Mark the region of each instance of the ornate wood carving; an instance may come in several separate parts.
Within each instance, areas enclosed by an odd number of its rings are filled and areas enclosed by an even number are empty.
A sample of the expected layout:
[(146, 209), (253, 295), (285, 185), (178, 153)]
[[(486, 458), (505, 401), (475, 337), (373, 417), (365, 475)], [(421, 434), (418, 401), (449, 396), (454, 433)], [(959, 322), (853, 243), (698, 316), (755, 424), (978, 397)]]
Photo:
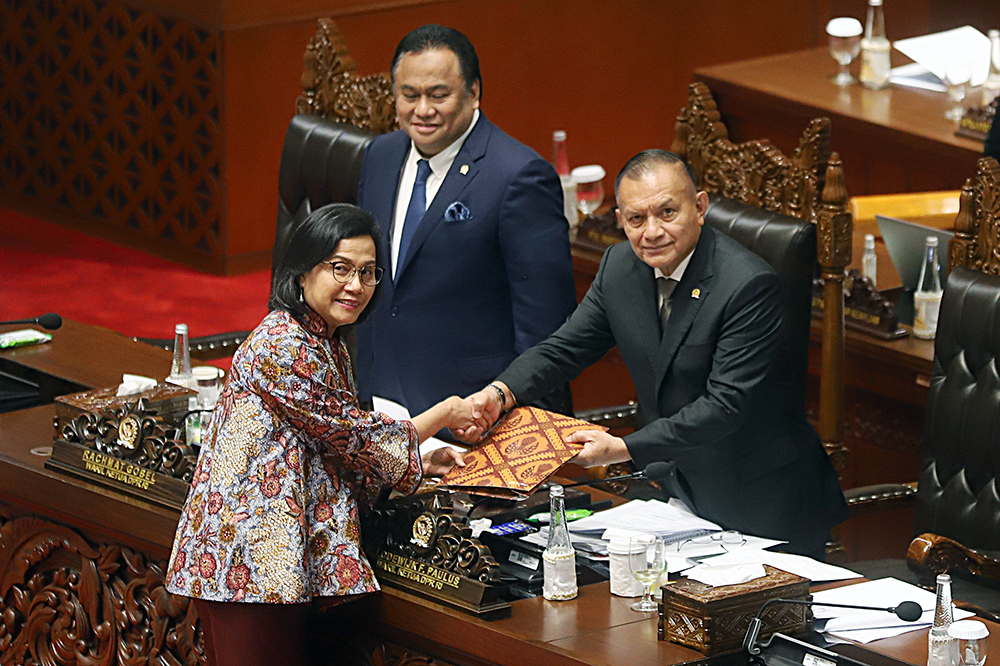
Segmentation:
[(963, 266), (989, 274), (1000, 275), (1000, 165), (995, 158), (984, 157), (979, 160), (975, 182), (967, 179), (960, 198), (960, 209), (955, 221), (956, 233), (948, 247), (948, 265), (950, 270), (956, 266)]
[(363, 522), (362, 530), (365, 535), (364, 548), (380, 582), (407, 590), (485, 619), (497, 619), (511, 616), (510, 606), (503, 598), (504, 586), (500, 584), (500, 569), (489, 548), (472, 536), (463, 519), (453, 514), (448, 493), (442, 492), (395, 500), (368, 513)]
[(685, 157), (694, 170), (697, 181), (702, 188), (741, 202), (802, 219), (817, 221), (820, 205), (820, 196), (830, 156), (830, 121), (825, 118), (815, 119), (809, 124), (793, 156), (787, 157), (767, 140), (758, 140), (737, 144), (732, 143), (709, 90), (705, 84), (699, 82), (690, 85), (688, 106), (681, 110), (676, 122), (673, 152)]
[(356, 65), (350, 57), (344, 40), (335, 22), (327, 17), (317, 21), (317, 32), (307, 47), (304, 56), (304, 70), (302, 76), (302, 93), (296, 101), (296, 113), (301, 114), (315, 114), (337, 121), (383, 133), (398, 129), (391, 82), (386, 73), (361, 77), (355, 73)]
[(967, 571), (974, 575), (1000, 581), (1000, 563), (994, 555), (971, 549), (949, 538), (925, 532), (911, 542), (907, 552), (907, 563), (909, 568), (917, 574), (920, 584), (930, 589), (934, 588), (936, 576), (955, 568)]
[(221, 175), (222, 131), (220, 126), (221, 34), (116, 2), (89, 0), (27, 2), (0, 0), (0, 81), (0, 193), (4, 197), (90, 220), (101, 227), (140, 233), (167, 247), (219, 258), (225, 253), (222, 225), (224, 200)]
[(59, 434), (63, 440), (86, 447), (146, 469), (161, 473), (190, 483), (197, 460), (197, 452), (184, 442), (182, 433), (176, 428), (167, 426), (156, 413), (148, 410), (146, 401), (141, 399), (102, 414), (84, 413), (68, 422)]
[(70, 528), (28, 515), (14, 515), (11, 510), (0, 510), (0, 664), (101, 665), (158, 663), (163, 664), (207, 665), (201, 631), (194, 605), (187, 598), (172, 596), (163, 586), (166, 561), (148, 561), (144, 555), (114, 543), (93, 544)]

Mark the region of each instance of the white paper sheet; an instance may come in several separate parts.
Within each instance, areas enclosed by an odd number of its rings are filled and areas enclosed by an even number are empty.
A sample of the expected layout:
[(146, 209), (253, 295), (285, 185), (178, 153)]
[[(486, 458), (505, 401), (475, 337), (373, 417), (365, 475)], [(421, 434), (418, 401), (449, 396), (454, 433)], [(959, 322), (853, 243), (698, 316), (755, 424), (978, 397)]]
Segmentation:
[(972, 72), (971, 85), (975, 87), (984, 84), (989, 71), (990, 41), (988, 37), (973, 27), (968, 25), (951, 30), (897, 41), (892, 44), (897, 50), (928, 69), (942, 81), (945, 77), (946, 63), (955, 59), (972, 63)]
[[(918, 604), (924, 612), (920, 619), (914, 622), (903, 621), (891, 613), (883, 611), (872, 611), (814, 606), (813, 613), (817, 621), (817, 630), (841, 638), (863, 643), (890, 637), (913, 631), (927, 628), (932, 625), (935, 605), (935, 594), (894, 578), (884, 578), (814, 593), (812, 598), (818, 602), (852, 604), (883, 608), (894, 607), (905, 601), (912, 601)], [(973, 615), (967, 611), (954, 609), (954, 620), (962, 619)]]
[(855, 578), (860, 578), (861, 575), (848, 569), (820, 562), (808, 557), (791, 554), (744, 548), (738, 551), (711, 558), (707, 563), (716, 564), (760, 563), (769, 565), (787, 572), (807, 578), (814, 582), (845, 580)]
[(722, 531), (720, 526), (697, 516), (679, 500), (673, 499), (666, 503), (658, 500), (632, 500), (623, 504), (572, 522), (568, 525), (571, 532), (594, 536), (598, 535), (603, 536), (605, 531), (614, 528), (638, 532), (654, 533), (669, 541), (675, 541), (687, 538), (691, 535)]

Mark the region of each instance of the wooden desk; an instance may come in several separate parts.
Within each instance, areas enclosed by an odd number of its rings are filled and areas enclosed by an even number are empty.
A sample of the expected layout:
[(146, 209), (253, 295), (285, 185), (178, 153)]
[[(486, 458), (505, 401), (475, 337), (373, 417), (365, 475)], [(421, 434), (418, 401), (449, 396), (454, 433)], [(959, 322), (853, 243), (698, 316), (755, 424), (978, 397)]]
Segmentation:
[[(166, 596), (161, 584), (178, 517), (177, 512), (123, 496), (44, 468), (45, 457), (32, 450), (52, 443), (54, 407), (50, 404), (0, 415), (0, 599), (9, 608), (15, 604), (15, 587), (24, 598), (19, 606), (25, 622), (15, 619), (12, 632), (0, 627), (0, 646), (16, 655), (30, 644), (77, 644), (73, 632), (96, 654), (128, 642), (152, 662), (196, 664), (200, 639), (197, 615), (185, 598)], [(347, 610), (334, 619), (352, 618), (359, 623), (360, 635), (378, 635), (408, 650), (443, 658), (455, 664), (566, 665), (628, 663), (635, 666), (705, 662), (700, 653), (656, 639), (656, 617), (630, 611), (629, 600), (611, 596), (606, 583), (583, 587), (577, 600), (552, 604), (539, 598), (513, 602), (512, 617), (488, 623), (395, 589), (335, 610)], [(86, 386), (113, 385), (124, 371), (163, 377), (169, 370), (170, 354), (103, 330), (67, 322), (45, 347), (0, 352), (0, 365), (22, 364)], [(925, 631), (878, 643), (873, 646), (916, 665), (925, 663)], [(1000, 627), (993, 627), (990, 640), (1000, 640)], [(743, 662), (736, 656), (711, 663)], [(343, 646), (330, 646), (336, 660)], [(317, 642), (329, 633), (329, 627), (317, 633)], [(102, 625), (100, 639), (91, 627)]]
[[(868, 90), (857, 84), (840, 89), (827, 79), (837, 68), (825, 47), (695, 70), (694, 78), (709, 85), (733, 142), (767, 138), (788, 154), (797, 146), (799, 136), (811, 119), (824, 116), (831, 118), (832, 148), (839, 153), (843, 161), (849, 195), (960, 189), (966, 179), (976, 174), (976, 161), (984, 148), (980, 142), (954, 136), (955, 123), (943, 117), (948, 104), (946, 94), (892, 86), (880, 91)], [(976, 90), (968, 98), (978, 98)]]

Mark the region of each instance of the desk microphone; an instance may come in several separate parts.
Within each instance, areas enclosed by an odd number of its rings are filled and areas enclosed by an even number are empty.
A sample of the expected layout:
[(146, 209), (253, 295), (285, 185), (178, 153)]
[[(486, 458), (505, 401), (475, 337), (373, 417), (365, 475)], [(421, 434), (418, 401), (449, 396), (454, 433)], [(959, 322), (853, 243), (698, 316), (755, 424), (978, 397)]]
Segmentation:
[(819, 602), (794, 599), (773, 598), (764, 602), (751, 622), (744, 640), (744, 648), (752, 655), (759, 655), (761, 650), (755, 643), (762, 626), (761, 616), (765, 608), (772, 603), (786, 603), (813, 606), (821, 606), (891, 612), (904, 621), (911, 622), (917, 621), (923, 615), (923, 610), (918, 603), (911, 601), (905, 601), (894, 607), (875, 607), (845, 604)]
[(584, 485), (590, 485), (607, 482), (632, 479), (640, 479), (653, 481), (657, 481), (668, 478), (672, 474), (674, 467), (671, 463), (663, 462), (652, 462), (643, 470), (626, 475), (582, 481), (563, 485), (563, 488), (569, 488)]
[(63, 320), (60, 315), (53, 313), (48, 313), (35, 318), (16, 320), (0, 322), (0, 325), (31, 324), (39, 325), (48, 330), (55, 330), (60, 328)]

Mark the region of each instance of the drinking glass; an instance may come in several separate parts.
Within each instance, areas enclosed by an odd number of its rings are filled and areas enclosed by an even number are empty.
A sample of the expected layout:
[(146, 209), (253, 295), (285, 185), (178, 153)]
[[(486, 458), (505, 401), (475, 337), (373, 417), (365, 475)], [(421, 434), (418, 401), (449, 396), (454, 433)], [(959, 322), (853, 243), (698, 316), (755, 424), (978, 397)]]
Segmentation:
[(965, 98), (967, 85), (971, 79), (972, 65), (970, 61), (964, 58), (957, 57), (947, 61), (945, 69), (945, 82), (947, 89), (947, 93), (952, 105), (945, 113), (946, 117), (953, 120), (960, 120), (965, 112), (963, 102)]
[(224, 375), (224, 371), (219, 368), (212, 366), (199, 366), (191, 369), (197, 383), (197, 391), (201, 408), (206, 409), (214, 409), (216, 403), (220, 392), (222, 376)]
[(633, 610), (643, 612), (657, 611), (657, 603), (652, 599), (651, 592), (652, 585), (657, 581), (664, 568), (665, 562), (665, 549), (663, 539), (651, 534), (631, 536), (629, 546), (629, 567), (633, 577), (643, 585), (643, 594), (642, 599), (630, 605)]
[(845, 86), (855, 83), (856, 79), (849, 73), (849, 66), (859, 53), (862, 30), (861, 24), (857, 19), (849, 17), (840, 17), (829, 20), (826, 30), (829, 40), (829, 50), (832, 57), (839, 64), (839, 72), (830, 79), (837, 86)]
[(571, 176), (576, 186), (577, 206), (584, 217), (590, 215), (600, 207), (604, 200), (603, 179), (607, 173), (600, 165), (588, 165), (575, 168), (571, 171)]

